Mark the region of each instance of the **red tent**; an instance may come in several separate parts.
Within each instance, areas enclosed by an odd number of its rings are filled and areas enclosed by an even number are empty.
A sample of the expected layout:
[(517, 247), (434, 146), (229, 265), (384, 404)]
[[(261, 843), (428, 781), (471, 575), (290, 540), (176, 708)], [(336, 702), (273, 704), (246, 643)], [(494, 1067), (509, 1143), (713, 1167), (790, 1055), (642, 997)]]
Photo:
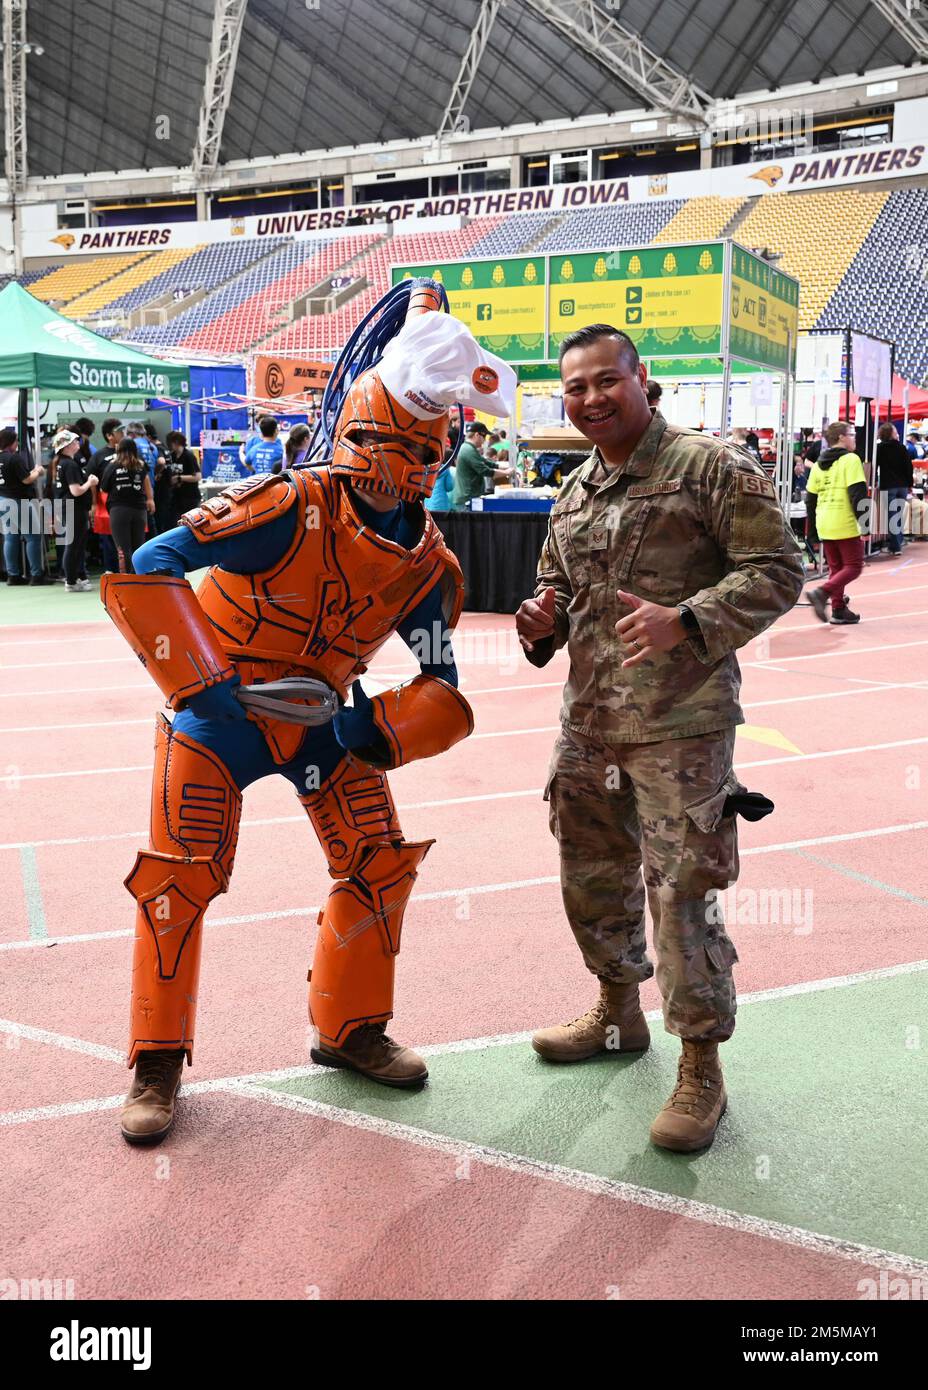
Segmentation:
[[(891, 415), (892, 419), (902, 419), (905, 414), (904, 389), (908, 384), (908, 410), (909, 418), (921, 419), (928, 416), (928, 389), (906, 382), (904, 378), (894, 374)], [(880, 419), (886, 420), (886, 400), (880, 402)], [(851, 404), (853, 408), (857, 400), (856, 394), (851, 391)]]

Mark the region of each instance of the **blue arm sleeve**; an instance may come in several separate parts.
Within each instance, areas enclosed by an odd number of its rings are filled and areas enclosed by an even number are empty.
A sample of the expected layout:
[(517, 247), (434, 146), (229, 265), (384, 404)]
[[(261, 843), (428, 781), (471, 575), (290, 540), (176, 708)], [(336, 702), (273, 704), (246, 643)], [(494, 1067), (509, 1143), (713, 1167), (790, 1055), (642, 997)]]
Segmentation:
[(412, 612), (397, 627), (398, 634), (413, 652), (419, 662), (422, 673), (439, 677), (457, 688), (459, 681), (452, 646), (450, 629), (446, 625), (442, 608), (440, 584), (435, 584)]
[[(440, 584), (436, 584), (396, 629), (418, 660), (423, 674), (439, 677), (458, 688), (458, 674), (452, 650), (450, 631), (446, 625), (442, 608)], [(363, 691), (359, 680), (353, 684), (353, 706), (339, 712), (333, 722), (337, 740), (347, 750), (375, 749), (380, 757), (387, 757), (386, 742), (373, 723), (370, 700)]]
[(299, 508), (292, 508), (271, 522), (238, 535), (201, 543), (187, 526), (179, 526), (147, 541), (132, 555), (133, 565), (138, 574), (165, 573), (182, 577), (189, 571), (216, 564), (234, 573), (256, 573), (271, 567), (282, 557), (293, 538)]

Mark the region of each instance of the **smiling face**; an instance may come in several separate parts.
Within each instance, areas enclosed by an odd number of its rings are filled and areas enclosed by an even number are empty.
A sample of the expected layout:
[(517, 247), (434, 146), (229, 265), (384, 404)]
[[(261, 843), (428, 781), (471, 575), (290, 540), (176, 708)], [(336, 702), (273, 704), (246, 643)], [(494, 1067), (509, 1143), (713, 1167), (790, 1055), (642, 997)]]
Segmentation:
[(647, 373), (643, 364), (634, 365), (625, 344), (613, 337), (602, 337), (587, 345), (571, 348), (564, 355), (561, 366), (565, 411), (572, 424), (596, 446), (607, 460), (623, 460), (647, 428), (652, 416), (646, 394)]

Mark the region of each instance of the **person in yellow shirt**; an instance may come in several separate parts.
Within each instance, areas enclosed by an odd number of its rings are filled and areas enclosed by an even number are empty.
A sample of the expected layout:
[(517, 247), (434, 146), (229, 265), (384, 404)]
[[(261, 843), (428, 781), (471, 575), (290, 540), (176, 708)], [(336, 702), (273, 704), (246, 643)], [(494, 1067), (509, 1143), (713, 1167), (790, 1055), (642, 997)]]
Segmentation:
[(825, 433), (825, 445), (806, 483), (807, 538), (814, 542), (821, 538), (830, 574), (822, 585), (807, 594), (817, 618), (824, 622), (829, 621), (827, 605), (831, 605), (830, 623), (851, 624), (859, 622), (859, 614), (853, 613), (848, 605), (845, 589), (861, 575), (865, 550), (858, 519), (867, 502), (867, 483), (862, 463), (856, 452), (856, 431), (847, 421), (837, 421), (829, 425)]

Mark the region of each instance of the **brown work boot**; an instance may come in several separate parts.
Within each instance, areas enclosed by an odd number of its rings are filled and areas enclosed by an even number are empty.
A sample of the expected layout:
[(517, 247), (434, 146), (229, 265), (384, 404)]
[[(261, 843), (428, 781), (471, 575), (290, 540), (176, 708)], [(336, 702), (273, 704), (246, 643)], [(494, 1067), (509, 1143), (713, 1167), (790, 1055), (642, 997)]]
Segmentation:
[(650, 1043), (649, 1029), (640, 1007), (638, 982), (620, 983), (600, 979), (600, 997), (596, 1004), (582, 1016), (568, 1023), (534, 1032), (531, 1045), (545, 1060), (563, 1062), (579, 1061), (604, 1052), (619, 1054), (647, 1050)]
[(412, 1050), (398, 1044), (385, 1034), (385, 1023), (365, 1023), (352, 1030), (342, 1048), (333, 1048), (319, 1040), (309, 1053), (315, 1062), (329, 1067), (352, 1069), (377, 1082), (394, 1087), (409, 1088), (421, 1086), (428, 1078), (427, 1068), (423, 1060)]
[(139, 1054), (134, 1071), (134, 1080), (121, 1113), (121, 1128), (123, 1136), (128, 1142), (137, 1144), (156, 1143), (165, 1137), (173, 1124), (175, 1104), (186, 1054), (181, 1049), (172, 1051), (144, 1051)]
[(651, 1126), (650, 1140), (659, 1147), (681, 1152), (690, 1152), (708, 1147), (713, 1141), (719, 1123), (728, 1105), (718, 1053), (718, 1043), (684, 1039), (675, 1089)]

